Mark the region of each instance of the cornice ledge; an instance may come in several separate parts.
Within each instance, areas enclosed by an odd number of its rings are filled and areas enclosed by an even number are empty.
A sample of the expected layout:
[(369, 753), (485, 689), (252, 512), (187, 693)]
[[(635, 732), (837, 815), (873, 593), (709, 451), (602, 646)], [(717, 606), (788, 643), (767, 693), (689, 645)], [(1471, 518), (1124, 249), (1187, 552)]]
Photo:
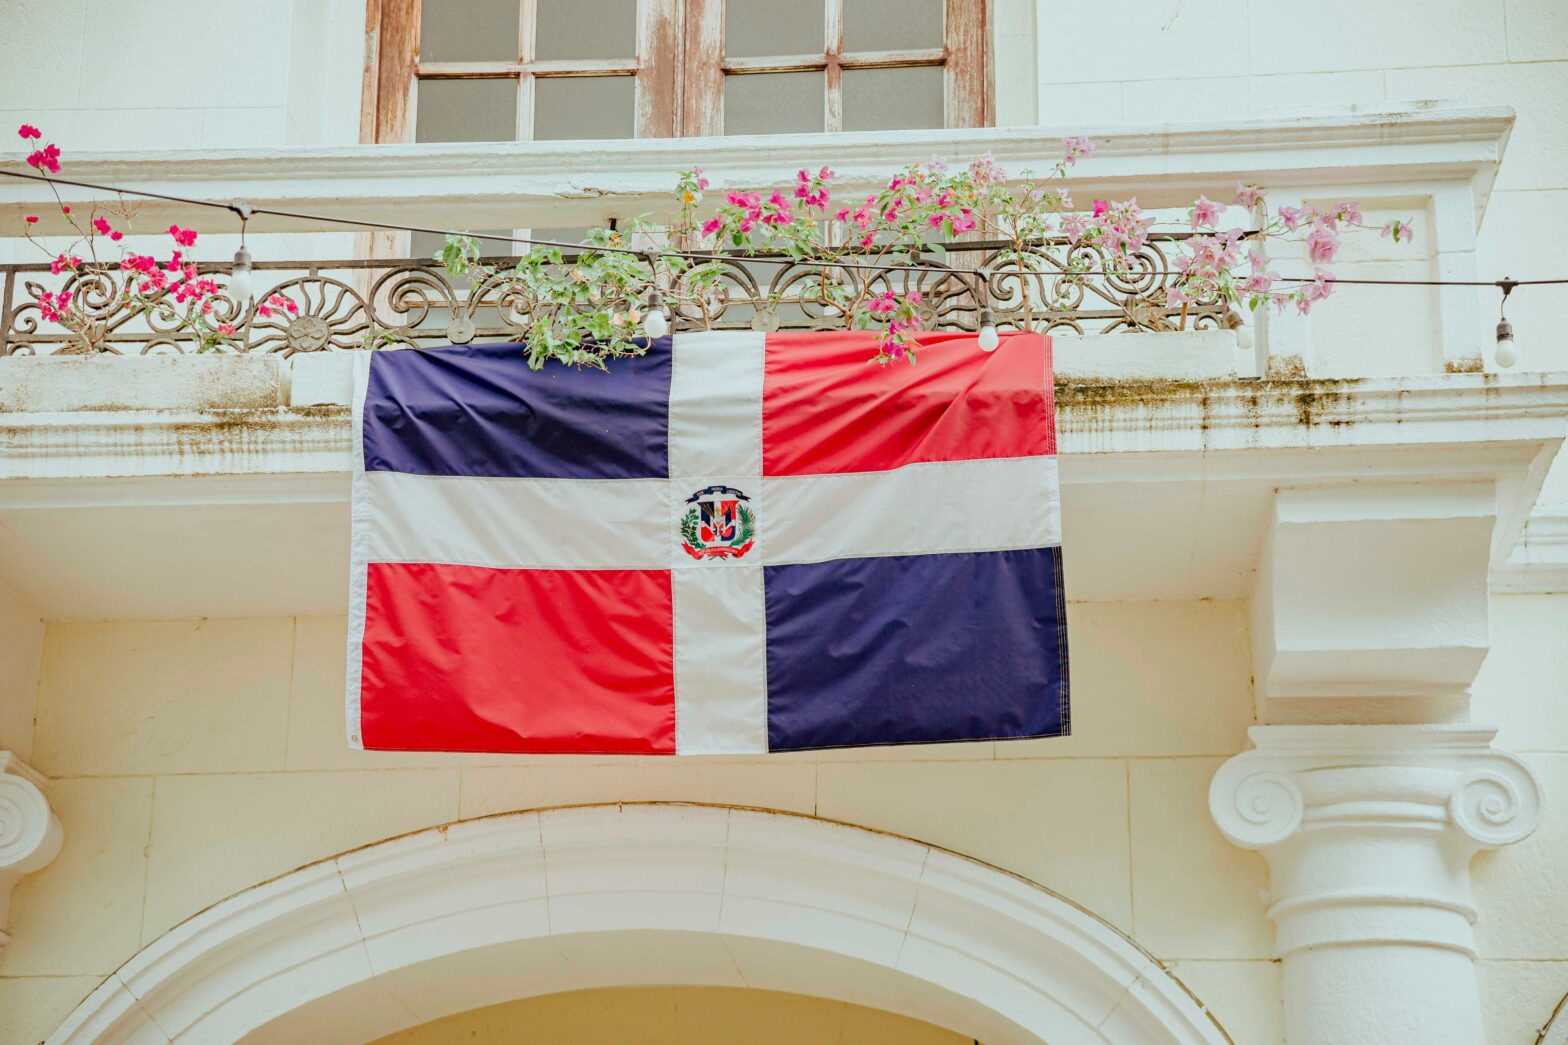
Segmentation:
[(848, 158), (923, 155), (943, 146), (973, 146), (998, 153), (1011, 148), (1037, 156), (1042, 145), (1066, 135), (1090, 134), (1098, 140), (1097, 158), (1210, 152), (1216, 148), (1245, 153), (1282, 145), (1343, 146), (1495, 142), (1508, 133), (1516, 116), (1507, 105), (1378, 111), (1359, 114), (1270, 117), (1215, 123), (1190, 122), (1108, 127), (1015, 127), (864, 132), (852, 136), (812, 133), (709, 138), (643, 139), (549, 142), (439, 143), (203, 150), (133, 150), (73, 156), (73, 165), (80, 172), (117, 170), (163, 178), (197, 178), (238, 172), (277, 176), (276, 159), (287, 157), (293, 170), (286, 178), (309, 177), (311, 173), (338, 170), (381, 174), (430, 173), (432, 161), (450, 160), (466, 168), (478, 163), (515, 173), (535, 162), (542, 167), (585, 154), (621, 154), (661, 165), (700, 153), (714, 170), (733, 157), (775, 158), (794, 165), (803, 151), (814, 148)]
[(1244, 849), (1267, 850), (1292, 838), (1305, 826), (1376, 825), (1388, 828), (1451, 826), (1472, 849), (1495, 848), (1524, 839), (1540, 824), (1543, 789), (1531, 767), (1515, 755), (1491, 748), (1495, 728), (1433, 725), (1330, 725), (1326, 726), (1258, 726), (1248, 730), (1255, 749), (1236, 755), (1219, 768), (1209, 790), (1210, 812), (1226, 839)]

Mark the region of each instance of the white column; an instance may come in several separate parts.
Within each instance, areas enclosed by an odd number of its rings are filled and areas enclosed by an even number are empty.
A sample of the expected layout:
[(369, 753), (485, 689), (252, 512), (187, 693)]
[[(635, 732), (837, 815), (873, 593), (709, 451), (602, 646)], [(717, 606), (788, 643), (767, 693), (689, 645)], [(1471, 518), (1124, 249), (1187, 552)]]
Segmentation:
[(1431, 725), (1256, 726), (1249, 732), (1255, 748), (1225, 762), (1210, 785), (1210, 812), (1229, 841), (1264, 854), (1272, 874), (1268, 913), (1275, 926), (1275, 951), (1283, 966), (1285, 1036), (1289, 1045), (1356, 1045), (1360, 1043), (1420, 1042), (1424, 1045), (1472, 1045), (1484, 1041), (1476, 975), (1469, 863), (1475, 852), (1521, 840), (1540, 819), (1541, 787), (1528, 766), (1515, 756), (1490, 748), (1494, 729)]
[(5, 929), (12, 890), (21, 877), (47, 865), (59, 851), (64, 836), (60, 822), (51, 810), (41, 788), (44, 779), (9, 751), (0, 751), (0, 949), (11, 939)]

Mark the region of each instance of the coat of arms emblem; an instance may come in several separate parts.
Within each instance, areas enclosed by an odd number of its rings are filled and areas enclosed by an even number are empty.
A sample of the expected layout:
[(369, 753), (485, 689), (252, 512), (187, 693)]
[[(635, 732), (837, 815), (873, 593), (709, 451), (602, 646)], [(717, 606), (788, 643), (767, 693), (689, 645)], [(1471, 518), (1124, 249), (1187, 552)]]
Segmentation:
[(741, 558), (753, 547), (755, 536), (755, 515), (748, 496), (740, 490), (725, 486), (711, 486), (694, 493), (685, 500), (688, 507), (680, 522), (680, 535), (683, 549), (694, 558)]

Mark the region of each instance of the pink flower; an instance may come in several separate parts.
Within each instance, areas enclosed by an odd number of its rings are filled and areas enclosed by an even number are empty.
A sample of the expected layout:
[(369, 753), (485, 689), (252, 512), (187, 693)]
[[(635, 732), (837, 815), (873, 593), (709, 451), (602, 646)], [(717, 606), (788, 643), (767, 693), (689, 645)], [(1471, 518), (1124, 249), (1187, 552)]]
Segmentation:
[(1288, 231), (1296, 231), (1305, 212), (1300, 209), (1282, 206), (1278, 211), (1279, 216)]
[(82, 259), (77, 256), (68, 256), (63, 253), (55, 257), (51, 263), (51, 273), (57, 275), (66, 270), (74, 270), (82, 264)]
[(1315, 263), (1327, 264), (1332, 263), (1339, 247), (1340, 239), (1337, 233), (1325, 223), (1317, 223), (1308, 234), (1307, 239), (1310, 260)]
[(1074, 163), (1079, 159), (1091, 155), (1095, 148), (1091, 140), (1084, 136), (1062, 138), (1062, 142), (1065, 151), (1064, 162), (1070, 165)]
[(1082, 238), (1087, 230), (1087, 222), (1081, 214), (1076, 212), (1071, 212), (1063, 215), (1061, 222), (1061, 233), (1070, 240), (1075, 242)]
[(217, 326), (218, 332), (224, 336), (231, 337), (235, 335), (236, 331), (234, 324), (228, 323), (222, 323)]
[(1190, 210), (1190, 223), (1193, 230), (1203, 226), (1214, 228), (1225, 206), (1208, 200), (1201, 195)]
[(702, 235), (706, 237), (711, 236), (718, 232), (722, 226), (722, 221), (718, 218), (713, 218), (703, 224), (702, 229)]
[(1092, 216), (1095, 218), (1101, 218), (1109, 211), (1109, 203), (1105, 200), (1101, 199), (1093, 200), (1093, 209)]
[(988, 151), (977, 160), (971, 163), (968, 168), (972, 180), (977, 187), (982, 188), (1004, 181), (1006, 177), (1005, 171), (996, 163), (991, 153)]
[(31, 224), (36, 224), (39, 220), (38, 216), (30, 215), (25, 217), (26, 223)]
[(1332, 274), (1320, 268), (1316, 268), (1314, 280), (1301, 288), (1297, 307), (1300, 314), (1305, 315), (1309, 314), (1314, 303), (1328, 298), (1332, 293), (1333, 287)]
[(976, 228), (977, 222), (969, 209), (962, 209), (959, 216), (952, 218), (952, 227), (955, 234), (971, 231)]
[(197, 234), (194, 230), (188, 229), (182, 229), (176, 225), (170, 225), (168, 232), (178, 245), (185, 247), (193, 246), (197, 238)]
[(848, 220), (850, 213), (849, 208), (844, 208), (837, 211), (833, 216), (833, 220), (840, 222)]
[(95, 230), (99, 233), (107, 236), (112, 230), (107, 220), (101, 217), (93, 219), (92, 224)]
[(110, 240), (117, 242), (123, 238), (123, 233), (117, 230), (110, 232)]
[(18, 130), (18, 136), (25, 140), (30, 139), (36, 140), (41, 137), (41, 133), (39, 129), (29, 124), (23, 123)]
[(1360, 224), (1362, 217), (1358, 202), (1341, 202), (1334, 210), (1335, 217), (1339, 220), (1352, 224)]
[(1263, 199), (1265, 194), (1261, 187), (1238, 182), (1236, 188), (1236, 194), (1233, 202), (1237, 205), (1244, 207), (1249, 211), (1255, 207), (1257, 203)]
[(1396, 243), (1412, 241), (1413, 235), (1410, 222), (1406, 220), (1395, 219), (1384, 224), (1381, 229), (1380, 234), (1383, 238), (1392, 238)]

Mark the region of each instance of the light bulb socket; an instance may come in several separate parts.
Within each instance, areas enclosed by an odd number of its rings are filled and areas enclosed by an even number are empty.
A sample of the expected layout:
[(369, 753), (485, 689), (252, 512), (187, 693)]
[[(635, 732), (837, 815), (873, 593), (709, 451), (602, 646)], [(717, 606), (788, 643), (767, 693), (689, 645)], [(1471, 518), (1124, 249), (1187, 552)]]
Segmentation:
[(1511, 324), (1505, 317), (1498, 322), (1496, 329), (1496, 343), (1501, 344), (1508, 342), (1515, 340)]
[(234, 258), (233, 270), (237, 272), (243, 270), (247, 271), (251, 270), (252, 264), (252, 257), (249, 251), (242, 246), (237, 251)]
[(988, 306), (981, 308), (979, 315), (979, 324), (982, 328), (995, 326), (995, 318), (993, 310)]

